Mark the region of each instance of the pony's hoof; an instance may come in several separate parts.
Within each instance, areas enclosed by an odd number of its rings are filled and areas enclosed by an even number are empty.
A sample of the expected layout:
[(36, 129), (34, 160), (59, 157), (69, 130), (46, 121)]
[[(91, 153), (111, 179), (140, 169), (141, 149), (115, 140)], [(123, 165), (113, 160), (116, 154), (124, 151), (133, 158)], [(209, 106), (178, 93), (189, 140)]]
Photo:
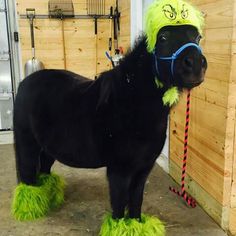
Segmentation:
[(156, 217), (152, 216), (148, 216), (143, 214), (141, 218), (142, 219), (141, 224), (143, 225), (142, 232), (141, 236), (164, 236), (165, 234), (165, 227), (163, 223)]
[(15, 219), (22, 221), (29, 220), (34, 220), (40, 218), (44, 216), (48, 213), (49, 209), (49, 201), (48, 194), (45, 193), (43, 188), (41, 187), (35, 186), (31, 186), (21, 183), (16, 187), (14, 194), (14, 197), (12, 207), (12, 213)]
[(49, 175), (42, 174), (38, 177), (37, 186), (32, 186), (21, 183), (17, 186), (14, 193), (14, 197), (12, 207), (12, 213), (15, 219), (22, 221), (30, 220), (34, 220), (46, 216), (49, 210), (53, 208), (59, 207), (64, 201), (64, 181), (60, 177), (53, 173)]
[(39, 184), (43, 186), (45, 186), (45, 188), (48, 188), (48, 192), (49, 192), (48, 196), (50, 201), (49, 204), (50, 209), (54, 209), (60, 207), (64, 202), (64, 193), (65, 183), (63, 179), (61, 177), (54, 173), (49, 174), (51, 175), (41, 174), (39, 177)]
[(155, 217), (145, 216), (147, 215), (142, 215), (141, 220), (141, 222), (135, 219), (124, 218), (117, 220), (113, 219), (109, 214), (105, 219), (103, 223), (100, 231), (99, 236), (164, 236), (165, 234), (165, 228), (163, 224), (160, 220)]

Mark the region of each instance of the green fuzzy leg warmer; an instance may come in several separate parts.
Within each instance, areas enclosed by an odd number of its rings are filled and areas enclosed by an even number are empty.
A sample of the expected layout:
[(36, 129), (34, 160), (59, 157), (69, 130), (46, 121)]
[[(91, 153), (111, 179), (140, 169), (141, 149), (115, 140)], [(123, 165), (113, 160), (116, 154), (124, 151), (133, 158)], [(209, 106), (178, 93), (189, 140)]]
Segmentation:
[(164, 236), (165, 234), (165, 227), (163, 223), (158, 219), (155, 217), (148, 216), (146, 215), (142, 215), (141, 219), (141, 223), (135, 219), (124, 218), (117, 220), (113, 219), (110, 214), (105, 219), (102, 225), (99, 236)]
[(65, 183), (63, 179), (59, 176), (54, 173), (51, 173), (51, 175), (41, 174), (39, 177), (39, 186), (44, 186), (46, 190), (47, 187), (48, 198), (50, 199), (49, 206), (50, 209), (59, 208), (57, 207), (61, 206), (64, 201), (64, 193)]
[(22, 221), (29, 220), (34, 220), (43, 217), (48, 213), (50, 209), (58, 208), (64, 201), (64, 190), (65, 184), (63, 180), (56, 174), (53, 173), (49, 175), (45, 174), (41, 174), (38, 178), (36, 186), (32, 186), (21, 183), (17, 186), (14, 192), (14, 195), (12, 207), (12, 213), (15, 219)]

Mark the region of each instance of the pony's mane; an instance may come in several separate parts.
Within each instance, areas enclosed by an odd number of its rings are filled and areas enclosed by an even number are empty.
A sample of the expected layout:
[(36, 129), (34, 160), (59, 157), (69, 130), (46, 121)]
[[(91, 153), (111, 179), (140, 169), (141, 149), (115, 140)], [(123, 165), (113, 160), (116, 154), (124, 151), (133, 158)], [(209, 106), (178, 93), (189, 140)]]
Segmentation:
[(142, 57), (146, 56), (150, 53), (147, 50), (147, 39), (145, 34), (143, 32), (135, 41), (133, 46), (128, 49), (123, 59), (122, 59), (120, 64), (122, 68), (126, 68), (128, 69), (132, 64), (132, 67), (142, 59)]

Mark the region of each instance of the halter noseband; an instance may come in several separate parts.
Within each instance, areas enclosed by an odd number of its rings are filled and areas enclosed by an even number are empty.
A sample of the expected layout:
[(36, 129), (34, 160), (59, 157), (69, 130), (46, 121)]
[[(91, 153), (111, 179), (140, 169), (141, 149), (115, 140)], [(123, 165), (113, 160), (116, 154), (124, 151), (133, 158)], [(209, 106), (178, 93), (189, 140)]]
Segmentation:
[(173, 79), (174, 77), (174, 70), (175, 60), (177, 59), (181, 52), (183, 52), (186, 48), (193, 47), (197, 48), (200, 54), (201, 53), (202, 55), (202, 50), (200, 46), (194, 43), (187, 43), (185, 44), (179, 48), (176, 52), (173, 53), (171, 57), (158, 57), (156, 50), (155, 49), (153, 53), (155, 61), (155, 67), (156, 73), (159, 77), (160, 76), (158, 64), (158, 60), (171, 60), (171, 72)]

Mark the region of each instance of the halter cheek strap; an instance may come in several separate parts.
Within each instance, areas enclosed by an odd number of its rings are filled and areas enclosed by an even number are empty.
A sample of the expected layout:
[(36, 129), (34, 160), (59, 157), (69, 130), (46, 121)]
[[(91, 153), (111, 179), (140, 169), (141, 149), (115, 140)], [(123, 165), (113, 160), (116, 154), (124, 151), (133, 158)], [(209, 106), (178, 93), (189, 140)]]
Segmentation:
[(175, 61), (178, 57), (186, 48), (193, 47), (197, 48), (197, 50), (198, 50), (200, 54), (202, 54), (202, 50), (200, 46), (194, 43), (187, 43), (180, 47), (177, 51), (173, 53), (171, 57), (158, 57), (157, 53), (156, 52), (155, 50), (153, 53), (155, 61), (155, 69), (158, 76), (160, 76), (160, 73), (158, 64), (158, 60), (170, 60), (171, 62), (171, 71), (173, 79), (174, 77), (174, 69)]

